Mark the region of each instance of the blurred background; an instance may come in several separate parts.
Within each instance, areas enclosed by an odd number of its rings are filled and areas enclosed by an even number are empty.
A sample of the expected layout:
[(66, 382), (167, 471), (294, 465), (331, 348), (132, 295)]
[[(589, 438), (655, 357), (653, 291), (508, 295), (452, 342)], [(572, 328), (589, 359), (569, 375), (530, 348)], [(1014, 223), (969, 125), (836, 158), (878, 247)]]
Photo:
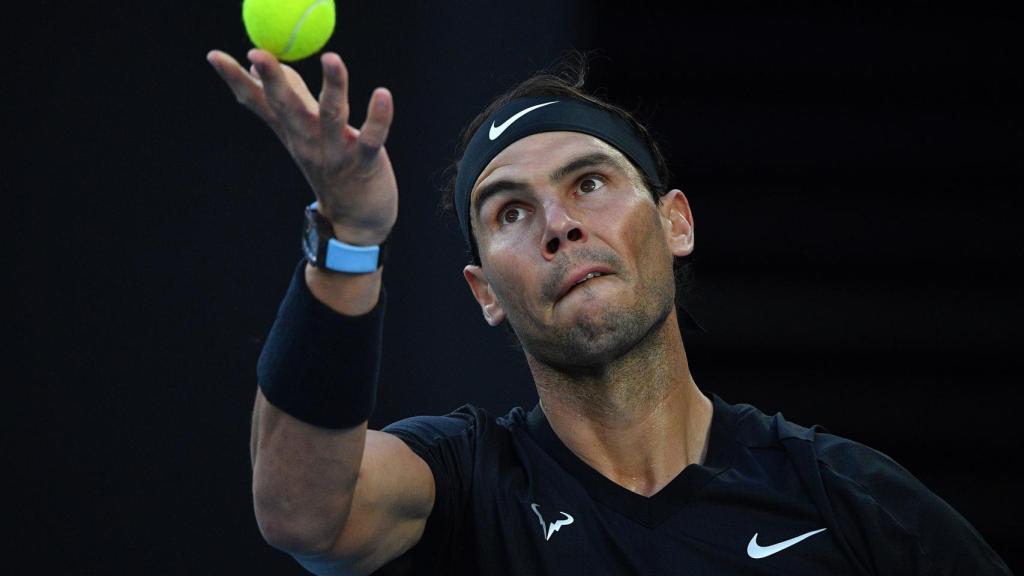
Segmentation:
[[(1021, 565), (1021, 481), (1010, 474), (1024, 437), (1018, 425), (1022, 360), (1016, 337), (1022, 318), (1020, 264), (1022, 65), (1011, 46), (1019, 44), (1021, 19), (999, 4), (888, 3), (885, 7), (823, 2), (678, 3), (670, 9), (643, 2), (341, 2), (329, 49), (340, 53), (350, 69), (353, 123), (360, 124), (372, 88), (387, 85), (395, 95), (396, 119), (387, 145), (400, 183), (401, 207), (385, 278), (389, 298), (383, 375), (374, 427), (415, 414), (442, 414), (470, 401), (497, 414), (537, 402), (528, 370), (501, 330), (487, 328), (460, 275), (465, 258), (457, 225), (437, 212), (442, 170), (454, 156), (460, 129), (496, 95), (571, 48), (594, 52), (589, 88), (636, 112), (657, 134), (694, 212), (697, 235), (691, 310), (708, 332), (685, 338), (693, 374), (703, 391), (863, 442), (893, 457), (964, 515), (1016, 571)], [(303, 574), (301, 567), (262, 541), (252, 513), (249, 431), (257, 358), (299, 255), (302, 210), (313, 195), (273, 133), (239, 104), (204, 58), (215, 47), (243, 60), (249, 45), (241, 21), (241, 2), (63, 4), (42, 0), (9, 20), (19, 34), (4, 82), (8, 242), (13, 248), (12, 338), (4, 446), (14, 490), (12, 555), (29, 560), (32, 574), (196, 573)], [(315, 57), (295, 66), (317, 93), (321, 73)]]

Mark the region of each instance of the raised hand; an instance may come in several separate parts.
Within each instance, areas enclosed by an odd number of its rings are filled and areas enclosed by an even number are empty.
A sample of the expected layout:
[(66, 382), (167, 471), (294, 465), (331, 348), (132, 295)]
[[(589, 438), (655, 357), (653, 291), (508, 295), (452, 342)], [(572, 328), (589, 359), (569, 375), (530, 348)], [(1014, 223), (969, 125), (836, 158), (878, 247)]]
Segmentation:
[(398, 194), (394, 172), (384, 146), (393, 117), (393, 102), (391, 94), (386, 88), (376, 88), (371, 97), (365, 122), (359, 130), (349, 125), (348, 72), (339, 55), (329, 52), (322, 55), (323, 82), (319, 99), (314, 98), (300, 75), (293, 68), (280, 63), (271, 53), (253, 48), (247, 55), (252, 65), (248, 72), (230, 55), (217, 50), (210, 51), (206, 58), (230, 88), (238, 101), (266, 122), (283, 143), (302, 171), (317, 197), (320, 212), (332, 222), (336, 236), (346, 242), (359, 245), (377, 245), (386, 238), (397, 218)]

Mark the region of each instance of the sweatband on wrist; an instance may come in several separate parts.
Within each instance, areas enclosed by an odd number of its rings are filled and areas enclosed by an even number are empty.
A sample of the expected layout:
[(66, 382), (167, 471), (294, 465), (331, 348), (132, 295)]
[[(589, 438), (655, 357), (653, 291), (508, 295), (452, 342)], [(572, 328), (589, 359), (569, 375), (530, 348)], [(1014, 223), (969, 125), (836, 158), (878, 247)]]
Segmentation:
[(314, 297), (306, 284), (304, 274), (306, 263), (304, 258), (297, 267), (257, 364), (257, 380), (262, 393), (271, 404), (294, 417), (315, 426), (338, 429), (353, 427), (369, 419), (375, 406), (376, 390), (381, 358), (384, 310), (386, 305), (386, 295), (382, 287), (379, 301), (369, 313), (358, 316), (348, 316), (337, 313)]
[(530, 97), (516, 99), (498, 109), (481, 125), (471, 139), (459, 163), (455, 188), (455, 206), (461, 230), (468, 245), (472, 246), (470, 215), (471, 192), (479, 176), (494, 157), (510, 145), (524, 137), (543, 132), (564, 131), (584, 133), (603, 140), (624, 154), (656, 186), (662, 185), (658, 176), (657, 164), (647, 144), (628, 121), (612, 113), (581, 100), (559, 97)]

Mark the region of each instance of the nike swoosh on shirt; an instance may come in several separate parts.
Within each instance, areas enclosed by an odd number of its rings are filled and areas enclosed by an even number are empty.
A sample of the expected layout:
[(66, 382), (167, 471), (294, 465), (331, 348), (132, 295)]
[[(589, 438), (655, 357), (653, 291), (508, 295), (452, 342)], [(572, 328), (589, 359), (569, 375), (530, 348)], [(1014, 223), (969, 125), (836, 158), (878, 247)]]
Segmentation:
[(748, 555), (754, 559), (760, 559), (772, 555), (796, 544), (814, 535), (826, 530), (828, 528), (824, 528), (812, 531), (776, 544), (762, 547), (756, 543), (758, 532), (753, 536), (748, 544), (747, 551)]
[(556, 103), (558, 101), (552, 101), (529, 107), (519, 112), (504, 122), (500, 126), (496, 126), (492, 120), (492, 125), (489, 130), (489, 138), (492, 142), (499, 137), (511, 124), (526, 114), (538, 108)]

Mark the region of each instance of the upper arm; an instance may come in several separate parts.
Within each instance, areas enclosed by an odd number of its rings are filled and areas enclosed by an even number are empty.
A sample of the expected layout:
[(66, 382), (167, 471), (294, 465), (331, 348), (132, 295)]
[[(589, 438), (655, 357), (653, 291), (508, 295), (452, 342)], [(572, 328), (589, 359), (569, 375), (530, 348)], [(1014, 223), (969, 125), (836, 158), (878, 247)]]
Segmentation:
[(431, 518), (431, 537), (443, 540), (449, 536), (462, 501), (469, 495), (478, 437), (489, 423), (485, 413), (467, 406), (444, 416), (418, 416), (392, 423), (381, 431), (366, 430), (363, 455), (345, 524), (327, 549), (312, 559), (295, 556), (306, 568), (318, 574), (366, 574), (376, 570), (409, 550), (424, 538)]
[(326, 556), (315, 559), (295, 557), (304, 567), (318, 574), (369, 574), (414, 546), (422, 535), (434, 503), (434, 478), (429, 466), (400, 439), (385, 432), (367, 430), (365, 448), (347, 520), (333, 547)]

